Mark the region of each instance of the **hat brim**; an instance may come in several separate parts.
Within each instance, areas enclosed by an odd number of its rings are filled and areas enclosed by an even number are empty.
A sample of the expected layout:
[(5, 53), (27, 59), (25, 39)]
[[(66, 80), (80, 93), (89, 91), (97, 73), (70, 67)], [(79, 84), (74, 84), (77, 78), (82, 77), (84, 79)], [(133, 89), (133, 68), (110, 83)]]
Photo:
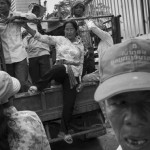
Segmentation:
[(72, 6), (72, 8), (76, 7), (78, 5), (83, 5), (81, 6), (85, 7), (83, 2), (79, 1), (78, 1), (74, 2), (74, 4)]
[(128, 73), (120, 75), (115, 76), (108, 79), (98, 86), (98, 87), (95, 93), (94, 97), (97, 102), (100, 101), (108, 99), (112, 97), (113, 96), (123, 93), (127, 92), (136, 91), (150, 90), (150, 73), (142, 72), (130, 72), (132, 73)]
[(10, 97), (14, 95), (19, 92), (20, 88), (21, 88), (21, 84), (20, 84), (19, 80), (13, 77), (11, 77), (12, 81), (12, 91), (9, 97)]

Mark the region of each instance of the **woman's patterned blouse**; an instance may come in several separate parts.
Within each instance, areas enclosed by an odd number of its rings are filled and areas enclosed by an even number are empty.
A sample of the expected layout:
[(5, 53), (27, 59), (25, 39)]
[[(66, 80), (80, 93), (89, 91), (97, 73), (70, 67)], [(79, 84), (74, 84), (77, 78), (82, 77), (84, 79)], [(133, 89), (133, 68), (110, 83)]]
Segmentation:
[(51, 150), (48, 139), (47, 138), (43, 125), (40, 119), (36, 113), (31, 111), (17, 111), (15, 107), (9, 107), (6, 111), (5, 109), (5, 113), (11, 117), (12, 121), (9, 122), (9, 125), (17, 136), (9, 135), (9, 139), (10, 147), (11, 150)]
[(35, 36), (35, 40), (36, 39), (42, 42), (46, 43), (50, 45), (55, 45), (56, 51), (56, 60), (60, 60), (63, 59), (74, 62), (79, 63), (81, 64), (78, 66), (71, 65), (74, 75), (75, 76), (77, 77), (82, 75), (83, 66), (84, 56), (84, 48), (83, 44), (78, 36), (77, 38), (76, 36), (76, 40), (75, 42), (71, 42), (68, 38), (66, 38), (63, 36), (55, 36), (41, 35), (41, 34), (37, 32)]

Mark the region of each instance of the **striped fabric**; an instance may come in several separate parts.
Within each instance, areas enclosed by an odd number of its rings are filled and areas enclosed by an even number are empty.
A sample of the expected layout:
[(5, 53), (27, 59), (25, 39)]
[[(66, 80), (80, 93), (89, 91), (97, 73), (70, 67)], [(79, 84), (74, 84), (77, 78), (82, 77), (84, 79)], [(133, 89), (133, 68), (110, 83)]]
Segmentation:
[(16, 11), (16, 1), (15, 0), (11, 0), (11, 9), (12, 11)]
[(29, 4), (34, 3), (39, 4), (39, 0), (11, 0), (12, 2), (11, 3), (11, 7), (12, 11), (28, 12), (28, 8)]

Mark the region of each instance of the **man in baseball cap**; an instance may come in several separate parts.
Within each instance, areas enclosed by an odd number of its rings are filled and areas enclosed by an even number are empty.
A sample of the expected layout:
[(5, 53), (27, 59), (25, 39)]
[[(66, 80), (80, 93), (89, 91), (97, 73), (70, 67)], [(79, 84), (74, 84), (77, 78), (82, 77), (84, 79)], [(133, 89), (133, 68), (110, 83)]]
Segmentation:
[(150, 40), (132, 39), (123, 43), (114, 45), (108, 50), (104, 54), (101, 58), (100, 63), (100, 84), (95, 93), (95, 100), (98, 102), (105, 101), (105, 107), (107, 116), (113, 129), (115, 133), (120, 146), (118, 150), (150, 150)]

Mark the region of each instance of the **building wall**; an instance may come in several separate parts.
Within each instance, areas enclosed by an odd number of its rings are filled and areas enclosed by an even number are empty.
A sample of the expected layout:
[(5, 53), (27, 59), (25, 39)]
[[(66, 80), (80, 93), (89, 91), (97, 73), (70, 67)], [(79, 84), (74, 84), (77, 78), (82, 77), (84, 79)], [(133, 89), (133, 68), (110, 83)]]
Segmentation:
[(39, 4), (40, 0), (12, 0), (12, 7), (11, 5), (12, 11), (16, 11), (27, 12), (28, 10), (28, 8), (29, 4), (34, 3), (35, 3)]
[(89, 0), (89, 4), (88, 2), (87, 7), (86, 13), (91, 16), (107, 15), (111, 14), (115, 16), (121, 15), (120, 22), (121, 28), (121, 32), (123, 39), (124, 40), (135, 37), (142, 34), (150, 33), (150, 23), (149, 19), (150, 9), (150, 0), (104, 0)]

